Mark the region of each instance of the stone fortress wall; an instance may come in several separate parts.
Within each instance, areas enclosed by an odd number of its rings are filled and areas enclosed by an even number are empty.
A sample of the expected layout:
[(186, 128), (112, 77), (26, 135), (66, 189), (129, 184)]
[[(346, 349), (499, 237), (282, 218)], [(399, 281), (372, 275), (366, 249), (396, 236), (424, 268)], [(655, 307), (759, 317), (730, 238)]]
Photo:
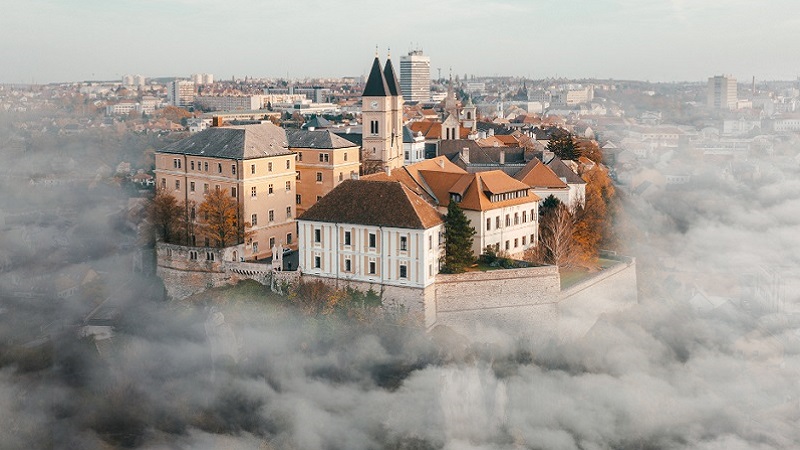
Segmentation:
[(573, 339), (584, 335), (602, 315), (627, 308), (637, 303), (636, 267), (634, 258), (604, 255), (619, 262), (572, 287), (561, 291), (559, 271), (555, 266), (546, 266), (436, 275), (436, 282), (426, 288), (408, 288), (303, 275), (298, 272), (273, 272), (270, 264), (237, 262), (237, 246), (221, 249), (188, 247), (159, 243), (157, 247), (157, 275), (162, 278), (170, 298), (181, 299), (213, 287), (234, 284), (243, 279), (253, 279), (268, 286), (273, 279), (293, 282), (301, 278), (306, 281), (320, 280), (340, 289), (347, 287), (364, 291), (372, 289), (380, 294), (385, 306), (403, 308), (428, 330), (438, 326), (445, 326), (467, 337), (491, 341), (512, 338), (543, 342), (553, 339)]

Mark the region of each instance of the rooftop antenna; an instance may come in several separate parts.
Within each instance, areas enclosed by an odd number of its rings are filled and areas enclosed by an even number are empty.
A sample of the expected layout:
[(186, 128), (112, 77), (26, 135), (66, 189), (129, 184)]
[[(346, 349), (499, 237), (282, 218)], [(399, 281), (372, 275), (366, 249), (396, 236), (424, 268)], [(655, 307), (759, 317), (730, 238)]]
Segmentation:
[(378, 51), (379, 47), (376, 43), (375, 50), (375, 56), (377, 59), (378, 55)]

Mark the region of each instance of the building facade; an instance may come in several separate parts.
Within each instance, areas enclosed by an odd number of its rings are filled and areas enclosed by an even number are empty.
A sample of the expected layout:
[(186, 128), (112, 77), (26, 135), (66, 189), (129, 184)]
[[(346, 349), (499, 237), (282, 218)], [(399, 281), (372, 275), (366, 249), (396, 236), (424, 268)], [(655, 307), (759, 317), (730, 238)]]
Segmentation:
[(386, 66), (382, 69), (377, 55), (373, 62), (362, 97), (362, 161), (372, 164), (380, 165), (382, 169), (389, 170), (401, 167), (403, 163), (403, 97), (391, 61), (387, 59)]
[(423, 288), (432, 284), (439, 271), (439, 262), (442, 255), (444, 226), (441, 214), (401, 183), (389, 180), (346, 180), (298, 218), (300, 266), (304, 274), (343, 281), (361, 282), (400, 287)]
[(728, 75), (721, 75), (708, 78), (707, 93), (707, 105), (710, 109), (723, 110), (731, 110), (736, 108), (738, 97), (737, 83), (735, 78)]
[(188, 107), (192, 105), (194, 101), (195, 91), (195, 84), (193, 81), (181, 80), (174, 80), (168, 84), (168, 102), (172, 105), (180, 107)]
[(212, 244), (193, 231), (198, 223), (197, 209), (211, 189), (224, 191), (237, 201), (241, 209), (241, 221), (249, 223), (252, 234), (246, 239), (244, 253), (241, 258), (247, 260), (261, 259), (270, 256), (272, 247), (278, 243), (294, 248), (296, 244), (295, 217), (296, 179), (295, 154), (289, 149), (284, 130), (268, 123), (264, 124), (233, 127), (212, 127), (168, 146), (156, 152), (156, 184), (158, 188), (167, 190), (185, 205), (192, 224), (188, 233), (189, 244), (200, 247), (207, 247)]
[(401, 56), (400, 63), (400, 82), (403, 98), (413, 102), (426, 102), (430, 100), (430, 87), (431, 83), (430, 72), (430, 57), (423, 55), (422, 50), (412, 50), (407, 55)]
[(287, 138), (290, 149), (296, 153), (296, 196), (295, 200), (298, 217), (342, 182), (348, 179), (357, 178), (360, 166), (359, 155), (359, 146), (339, 136), (328, 130), (287, 130)]

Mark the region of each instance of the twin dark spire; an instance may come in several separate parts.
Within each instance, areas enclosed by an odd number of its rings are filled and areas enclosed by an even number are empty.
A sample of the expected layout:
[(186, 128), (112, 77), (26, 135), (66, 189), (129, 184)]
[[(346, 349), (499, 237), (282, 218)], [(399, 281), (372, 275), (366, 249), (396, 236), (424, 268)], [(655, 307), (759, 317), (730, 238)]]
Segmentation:
[(362, 96), (378, 97), (397, 96), (401, 95), (401, 90), (394, 68), (389, 57), (382, 71), (378, 56), (376, 55)]

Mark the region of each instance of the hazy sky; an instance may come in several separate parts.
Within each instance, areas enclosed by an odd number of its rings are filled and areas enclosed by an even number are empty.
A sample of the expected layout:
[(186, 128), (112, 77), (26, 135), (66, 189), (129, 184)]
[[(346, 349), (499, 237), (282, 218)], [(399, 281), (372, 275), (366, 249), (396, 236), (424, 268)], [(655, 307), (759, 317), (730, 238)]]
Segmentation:
[(303, 77), (361, 75), (367, 71), (377, 44), (383, 59), (389, 46), (397, 57), (418, 44), (432, 59), (432, 75), (437, 71), (483, 75), (505, 74), (540, 78), (560, 76), (574, 78), (588, 77), (669, 81), (678, 80), (701, 81), (714, 74), (729, 73), (740, 79), (794, 79), (800, 72), (800, 7), (795, 0), (569, 0), (557, 2), (537, 0), (407, 0), (396, 2), (365, 0), (321, 1), (213, 0), (1, 0), (0, 26), (5, 41), (0, 48), (0, 82), (44, 82), (118, 78), (127, 73), (149, 76), (185, 76), (197, 72), (213, 73), (216, 78), (243, 77)]

